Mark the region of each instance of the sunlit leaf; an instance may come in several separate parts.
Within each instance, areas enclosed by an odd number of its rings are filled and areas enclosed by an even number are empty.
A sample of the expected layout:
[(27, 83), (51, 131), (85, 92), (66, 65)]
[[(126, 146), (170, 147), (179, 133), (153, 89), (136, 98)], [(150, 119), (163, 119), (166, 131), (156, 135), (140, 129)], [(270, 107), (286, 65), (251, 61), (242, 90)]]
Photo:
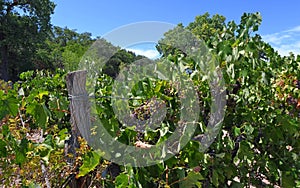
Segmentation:
[(102, 152), (96, 151), (92, 151), (86, 154), (85, 155), (83, 159), (83, 164), (79, 169), (79, 173), (75, 176), (78, 178), (84, 176), (90, 172), (91, 171), (95, 169), (95, 168), (99, 163), (100, 158), (103, 154)]

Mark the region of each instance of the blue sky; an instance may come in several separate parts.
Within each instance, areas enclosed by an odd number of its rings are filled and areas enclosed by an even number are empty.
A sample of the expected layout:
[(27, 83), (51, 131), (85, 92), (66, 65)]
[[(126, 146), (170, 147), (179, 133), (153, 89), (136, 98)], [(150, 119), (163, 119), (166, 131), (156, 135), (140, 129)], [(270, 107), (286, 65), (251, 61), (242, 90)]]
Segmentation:
[[(194, 20), (195, 16), (209, 12), (211, 15), (218, 14), (225, 16), (228, 21), (233, 20), (239, 23), (241, 15), (245, 12), (260, 12), (263, 18), (262, 24), (260, 27), (259, 32), (267, 42), (271, 43), (282, 55), (287, 55), (289, 51), (300, 54), (300, 0), (288, 0), (284, 1), (280, 0), (271, 1), (265, 0), (250, 0), (246, 1), (238, 0), (216, 0), (212, 1), (196, 0), (154, 0), (150, 1), (136, 0), (129, 0), (125, 1), (117, 0), (104, 1), (98, 0), (75, 1), (65, 0), (53, 0), (57, 5), (54, 15), (52, 17), (52, 23), (62, 27), (66, 26), (71, 29), (75, 29), (79, 32), (90, 32), (95, 36), (103, 36), (115, 29), (123, 26), (129, 24), (146, 21), (157, 21), (175, 24), (182, 23), (186, 25)], [(152, 48), (131, 47), (131, 49), (139, 50), (139, 53), (154, 53)]]

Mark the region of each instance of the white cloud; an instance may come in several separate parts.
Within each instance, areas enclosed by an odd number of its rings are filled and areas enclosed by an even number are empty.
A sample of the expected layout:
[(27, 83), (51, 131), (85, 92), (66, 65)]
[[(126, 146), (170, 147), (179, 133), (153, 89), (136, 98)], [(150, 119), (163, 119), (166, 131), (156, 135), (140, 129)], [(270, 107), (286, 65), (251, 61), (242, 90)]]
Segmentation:
[(283, 44), (278, 47), (276, 47), (279, 53), (279, 54), (284, 55), (289, 55), (290, 52), (293, 52), (295, 54), (299, 54), (300, 56), (300, 41), (297, 41), (297, 42), (289, 44)]
[(287, 35), (283, 35), (280, 33), (273, 33), (275, 34), (271, 34), (263, 36), (264, 40), (268, 42), (273, 43), (277, 45), (281, 44), (283, 40), (291, 37), (292, 36), (285, 34)]
[(155, 59), (160, 57), (160, 55), (158, 51), (153, 49), (138, 49), (126, 48), (126, 50), (131, 51), (138, 55), (142, 55), (148, 57), (150, 59)]
[(298, 26), (291, 29), (276, 33), (266, 35), (262, 36), (263, 40), (271, 44), (274, 48), (276, 50), (282, 55), (289, 55), (290, 52), (293, 52), (295, 54), (300, 54), (300, 26)]
[(295, 27), (289, 30), (286, 31), (288, 32), (300, 32), (300, 26), (296, 26), (298, 27)]

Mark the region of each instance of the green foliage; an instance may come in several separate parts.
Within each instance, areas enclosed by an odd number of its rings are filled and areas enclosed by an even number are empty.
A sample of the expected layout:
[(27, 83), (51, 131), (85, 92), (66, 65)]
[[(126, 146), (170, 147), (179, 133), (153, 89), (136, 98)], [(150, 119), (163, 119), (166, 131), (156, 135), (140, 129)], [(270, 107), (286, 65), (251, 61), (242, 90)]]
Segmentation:
[[(45, 164), (53, 187), (61, 186), (70, 177), (90, 177), (90, 185), (101, 187), (254, 187), (295, 187), (300, 186), (300, 166), (299, 162), (300, 150), (300, 74), (300, 56), (293, 55), (282, 57), (256, 33), (261, 22), (260, 13), (243, 14), (240, 23), (226, 22), (224, 16), (216, 15), (211, 17), (207, 14), (196, 17), (195, 21), (186, 27), (180, 25), (166, 34), (157, 47), (164, 57), (158, 61), (159, 68), (164, 68), (167, 75), (160, 76), (172, 76), (170, 68), (165, 66), (165, 61), (170, 61), (179, 67), (176, 73), (183, 74), (193, 82), (199, 97), (199, 120), (194, 136), (179, 153), (165, 161), (152, 166), (137, 168), (126, 166), (119, 166), (103, 159), (104, 153), (93, 151), (81, 138), (74, 166), (70, 166), (64, 153), (65, 141), (69, 139), (70, 125), (67, 92), (64, 79), (65, 71), (59, 69), (55, 72), (47, 71), (33, 71), (25, 72), (20, 75), (21, 82), (13, 83), (0, 82), (0, 114), (1, 118), (0, 135), (0, 179), (5, 186), (45, 186), (41, 164)], [(172, 135), (180, 119), (180, 107), (179, 92), (176, 82), (150, 78), (144, 78), (133, 84), (126, 97), (131, 98), (128, 103), (130, 114), (142, 122), (155, 115), (166, 115), (159, 127), (137, 127), (129, 127), (120, 121), (114, 112), (111, 96), (116, 75), (127, 65), (141, 58), (102, 41), (108, 55), (117, 48), (117, 52), (102, 69), (103, 73), (97, 80), (95, 91), (96, 107), (101, 122), (113, 138), (125, 144), (144, 148), (161, 143)], [(227, 106), (224, 120), (220, 133), (207, 151), (201, 152), (198, 137), (206, 130), (211, 112), (211, 88), (209, 87), (210, 75), (203, 74), (202, 67), (212, 70), (218, 68), (222, 70), (226, 86)], [(52, 60), (69, 70), (75, 69), (80, 58), (92, 41), (88, 34), (78, 34), (74, 31), (56, 27), (53, 38), (46, 43), (54, 49), (51, 53)], [(196, 62), (197, 57), (188, 57), (183, 49), (173, 48), (172, 43), (183, 37), (179, 34), (185, 29), (205, 43), (219, 64), (212, 64), (208, 62)], [(152, 105), (162, 101), (166, 108), (166, 114), (155, 114)], [(183, 46), (191, 41), (193, 37), (179, 41)], [(126, 71), (120, 73), (125, 75)], [(17, 184), (19, 178), (21, 183)]]
[(101, 154), (101, 151), (95, 152), (97, 151), (91, 151), (87, 153), (83, 156), (83, 163), (81, 167), (80, 165), (79, 172), (76, 177), (81, 177), (86, 175), (95, 169), (95, 167), (99, 164), (100, 160), (100, 157), (104, 154)]
[(47, 60), (43, 59), (44, 60), (42, 65), (39, 64), (42, 57), (42, 53), (36, 53), (37, 51), (41, 52), (44, 46), (44, 42), (49, 35), (51, 28), (50, 17), (54, 10), (55, 4), (49, 0), (18, 1), (6, 0), (2, 0), (0, 6), (0, 18), (1, 22), (0, 27), (0, 40), (1, 62), (1, 78), (7, 81), (10, 79), (16, 80), (19, 73), (35, 68), (49, 68), (50, 66)]
[[(192, 141), (181, 151), (179, 155), (165, 162), (168, 167), (168, 179), (150, 180), (157, 174), (164, 174), (166, 167), (162, 168), (160, 172), (147, 173), (136, 170), (139, 176), (134, 185), (155, 186), (159, 185), (176, 187), (181, 184), (190, 183), (200, 187), (219, 186), (227, 187), (234, 186), (241, 187), (253, 185), (259, 186), (264, 185), (274, 186), (295, 186), (299, 178), (299, 120), (299, 76), (296, 70), (299, 69), (299, 56), (281, 57), (274, 51), (270, 45), (264, 42), (256, 32), (261, 22), (261, 16), (257, 13), (252, 14), (244, 14), (239, 25), (232, 22), (225, 23), (224, 17), (216, 15), (211, 18), (207, 14), (197, 17), (195, 21), (185, 28), (181, 25), (165, 34), (165, 38), (161, 40), (158, 48), (165, 58), (181, 67), (181, 71), (188, 69), (193, 70), (190, 76), (198, 90), (201, 112), (200, 116), (199, 129), (196, 130), (195, 135), (201, 134), (206, 127), (210, 111), (210, 89), (207, 82), (207, 78), (203, 75), (198, 64), (193, 58), (187, 57), (183, 50), (172, 47), (172, 41), (178, 41), (182, 36), (178, 35), (183, 29), (187, 29), (206, 43), (220, 64), (215, 66), (222, 68), (227, 90), (227, 107), (222, 130), (216, 140), (205, 154), (200, 153), (198, 142)], [(172, 88), (170, 83), (148, 79), (140, 81), (134, 86), (128, 96), (136, 99), (129, 102), (132, 113), (137, 118), (143, 120), (148, 118), (150, 99), (155, 96), (166, 101), (166, 106), (170, 111), (160, 128), (156, 130), (146, 129), (144, 134), (136, 133), (127, 127), (123, 127), (117, 120), (110, 105), (111, 99), (101, 97), (103, 93), (110, 95), (111, 86), (106, 84), (111, 83), (109, 78), (102, 77), (99, 81), (100, 88), (95, 89), (100, 94), (98, 100), (100, 105), (98, 109), (104, 125), (110, 132), (112, 136), (117, 137), (120, 141), (130, 145), (138, 141), (148, 144), (156, 144), (168, 138), (174, 129), (174, 123), (179, 120), (173, 117), (177, 116), (176, 93), (172, 95)], [(129, 186), (129, 172), (120, 175), (117, 183), (123, 186)], [(199, 166), (199, 180), (193, 175), (186, 175), (190, 170)], [(190, 41), (180, 41), (182, 46)], [(184, 166), (181, 171), (176, 168)], [(283, 67), (281, 62), (285, 62)], [(288, 185), (287, 182), (293, 182)]]
[[(117, 52), (110, 57), (110, 58), (105, 64), (103, 68), (102, 72), (113, 78), (116, 78), (118, 75), (120, 71), (123, 67), (132, 63), (142, 58), (141, 56), (136, 56), (134, 53), (130, 52), (125, 51), (127, 50), (121, 49), (117, 51), (115, 51)], [(109, 43), (108, 45), (110, 45)]]
[[(8, 91), (3, 89), (3, 90), (0, 91), (0, 99), (1, 97), (0, 105), (4, 107), (4, 108), (1, 109), (0, 114), (0, 118), (2, 118), (7, 114), (13, 114), (11, 115), (16, 116), (18, 112), (18, 102), (16, 98), (14, 97), (16, 93), (8, 92)], [(7, 85), (6, 83), (0, 83), (2, 84), (2, 88), (10, 89)]]
[(71, 30), (67, 28), (62, 28), (55, 26), (52, 30), (52, 37), (48, 39), (47, 43), (48, 47), (48, 51), (50, 55), (49, 57), (54, 67), (59, 68), (57, 67), (63, 68), (67, 71), (73, 71), (78, 69), (78, 65), (82, 57), (87, 50), (92, 44), (95, 40), (91, 38), (91, 33), (78, 33), (74, 30)]
[[(22, 181), (22, 185), (31, 185), (39, 182), (42, 185), (44, 181), (42, 178), (43, 176), (42, 163), (46, 164), (47, 174), (53, 176), (57, 176), (62, 173), (60, 169), (65, 168), (67, 173), (72, 167), (67, 167), (67, 159), (64, 155), (65, 142), (69, 137), (70, 121), (69, 116), (67, 95), (64, 78), (64, 71), (59, 70), (54, 73), (48, 71), (26, 72), (21, 74), (21, 81), (11, 86), (2, 83), (1, 93), (5, 93), (5, 95), (1, 95), (0, 99), (3, 103), (0, 108), (2, 113), (1, 117), (0, 136), (1, 140), (0, 145), (0, 165), (2, 185), (11, 186), (19, 186), (18, 182)], [(53, 185), (58, 185), (62, 183), (65, 178), (58, 178), (53, 180)]]
[[(237, 183), (234, 178), (239, 176), (239, 182), (240, 186), (263, 185), (267, 179), (271, 186), (278, 185), (284, 186), (285, 182), (292, 182), (286, 187), (293, 187), (299, 178), (299, 142), (299, 108), (299, 70), (299, 56), (281, 57), (273, 50), (271, 46), (262, 41), (260, 36), (256, 32), (261, 22), (261, 16), (257, 13), (252, 14), (244, 14), (239, 25), (232, 22), (225, 23), (225, 19), (221, 16), (216, 15), (210, 18), (208, 14), (196, 17), (196, 21), (185, 27), (207, 44), (218, 59), (223, 72), (227, 89), (227, 107), (221, 135), (216, 140), (208, 151), (211, 162), (198, 158), (198, 162), (203, 166), (202, 172), (205, 178), (204, 185), (211, 184), (215, 186), (229, 186), (229, 181)], [(185, 56), (184, 52), (174, 49), (170, 50), (169, 41), (176, 40), (178, 30), (185, 28), (181, 25), (166, 33), (158, 48), (170, 60), (177, 64), (182, 64), (194, 72), (191, 77), (200, 88), (199, 98), (203, 100), (204, 108), (203, 118), (209, 116), (206, 106), (205, 99), (208, 94), (207, 86), (200, 82), (201, 76), (196, 68), (197, 62)], [(289, 176), (285, 177), (286, 172)], [(230, 174), (226, 175), (229, 170)]]

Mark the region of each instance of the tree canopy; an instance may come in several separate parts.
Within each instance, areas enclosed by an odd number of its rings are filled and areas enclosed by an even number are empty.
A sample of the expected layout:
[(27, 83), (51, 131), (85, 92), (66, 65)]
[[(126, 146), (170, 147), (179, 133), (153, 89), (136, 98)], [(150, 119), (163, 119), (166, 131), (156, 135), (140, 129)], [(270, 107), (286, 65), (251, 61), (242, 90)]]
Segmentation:
[[(38, 68), (35, 61), (40, 58), (38, 53), (36, 53), (39, 48), (43, 47), (45, 39), (48, 37), (51, 30), (51, 25), (50, 18), (54, 11), (55, 5), (51, 0), (16, 0), (12, 1), (8, 0), (1, 0), (0, 5), (1, 10), (0, 13), (1, 14), (0, 18), (1, 22), (0, 29), (0, 40), (1, 62), (1, 78), (5, 80), (16, 79), (13, 75), (17, 75), (20, 73), (29, 69)], [(49, 67), (49, 65), (44, 65), (44, 67)]]

